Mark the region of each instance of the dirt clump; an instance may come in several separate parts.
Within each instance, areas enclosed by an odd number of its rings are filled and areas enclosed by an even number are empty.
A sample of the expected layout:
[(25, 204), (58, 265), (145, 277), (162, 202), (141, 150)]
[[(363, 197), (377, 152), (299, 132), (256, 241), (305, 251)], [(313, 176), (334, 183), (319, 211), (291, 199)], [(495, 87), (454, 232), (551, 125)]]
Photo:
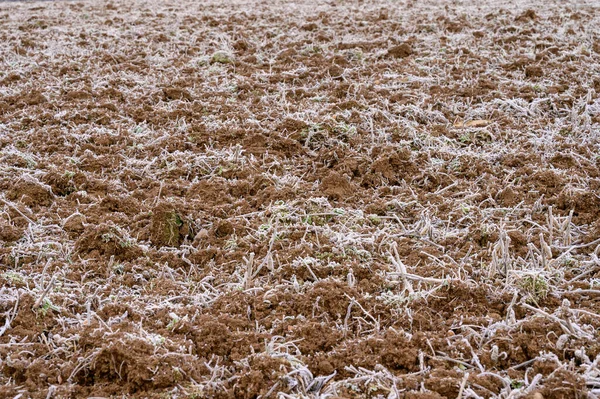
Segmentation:
[(69, 233), (73, 237), (77, 237), (82, 234), (85, 230), (86, 224), (86, 220), (85, 216), (79, 213), (74, 213), (68, 217), (64, 220), (62, 225), (64, 230)]
[(525, 76), (528, 78), (534, 78), (541, 77), (544, 75), (543, 70), (540, 66), (536, 66), (532, 65), (533, 66), (527, 66), (525, 69)]
[(78, 186), (85, 184), (85, 177), (80, 173), (76, 173), (68, 171), (61, 173), (57, 171), (51, 171), (43, 177), (44, 182), (50, 186), (54, 194), (60, 196), (66, 196), (78, 190)]
[(233, 224), (229, 221), (225, 220), (221, 221), (219, 221), (214, 227), (214, 235), (218, 238), (223, 238), (228, 236), (234, 233), (234, 228)]
[(344, 200), (353, 195), (354, 193), (354, 186), (349, 182), (347, 178), (335, 171), (330, 171), (321, 181), (319, 185), (320, 191), (329, 198), (333, 200)]
[(23, 236), (24, 230), (19, 228), (4, 221), (0, 221), (0, 241), (9, 242), (14, 242), (18, 240)]
[(545, 386), (540, 392), (543, 396), (543, 398), (554, 399), (579, 398), (583, 398), (586, 390), (584, 381), (578, 376), (566, 370), (558, 370), (545, 380)]
[(387, 148), (379, 152), (375, 160), (371, 165), (368, 171), (362, 181), (362, 186), (378, 186), (386, 183), (392, 185), (396, 185), (405, 180), (410, 180), (416, 171), (416, 167), (412, 159), (412, 155), (410, 151), (406, 149), (399, 149), (401, 150)]
[(175, 87), (168, 87), (163, 89), (163, 95), (166, 100), (182, 100), (189, 101), (193, 100), (191, 95), (187, 90)]
[(96, 226), (86, 226), (83, 232), (75, 243), (74, 248), (75, 252), (89, 258), (96, 258), (99, 256), (110, 258), (112, 256), (120, 260), (132, 260), (142, 256), (143, 252), (133, 239), (120, 228), (111, 224), (103, 224)]
[(503, 206), (507, 206), (509, 207), (517, 205), (522, 199), (521, 195), (512, 187), (506, 187), (498, 193), (497, 198), (498, 202)]
[(299, 120), (291, 118), (287, 118), (278, 126), (278, 130), (291, 134), (300, 132), (308, 128), (310, 126), (305, 122)]
[(49, 206), (53, 202), (55, 197), (50, 187), (32, 178), (23, 178), (14, 183), (7, 192), (7, 197), (9, 200), (18, 201), (28, 206), (32, 207)]
[(387, 55), (394, 58), (404, 58), (409, 56), (413, 54), (413, 50), (412, 46), (408, 43), (402, 43), (402, 44), (392, 47), (387, 50)]
[(159, 248), (164, 246), (177, 247), (187, 238), (193, 239), (193, 237), (189, 222), (183, 218), (173, 205), (163, 202), (153, 208), (152, 212), (150, 228), (150, 240), (152, 244)]
[(527, 9), (518, 16), (515, 20), (517, 22), (526, 22), (534, 20), (536, 20), (538, 17), (536, 13), (533, 9)]

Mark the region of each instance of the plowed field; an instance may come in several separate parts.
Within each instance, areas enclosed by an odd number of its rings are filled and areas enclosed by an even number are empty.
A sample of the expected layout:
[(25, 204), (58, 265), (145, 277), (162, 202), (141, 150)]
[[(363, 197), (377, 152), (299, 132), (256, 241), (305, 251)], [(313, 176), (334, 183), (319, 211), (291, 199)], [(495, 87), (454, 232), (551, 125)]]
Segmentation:
[(447, 1), (435, 0), (227, 1), (115, 1), (0, 2), (0, 397), (5, 398), (550, 398), (599, 398), (600, 392), (600, 3), (593, 1)]

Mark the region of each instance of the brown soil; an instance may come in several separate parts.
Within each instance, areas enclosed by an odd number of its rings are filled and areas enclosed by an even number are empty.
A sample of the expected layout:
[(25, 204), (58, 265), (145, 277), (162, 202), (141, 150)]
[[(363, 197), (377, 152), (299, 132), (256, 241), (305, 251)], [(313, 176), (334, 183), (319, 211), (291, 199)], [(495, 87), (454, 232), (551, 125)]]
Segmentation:
[(507, 398), (589, 398), (599, 396), (600, 322), (600, 137), (600, 40), (592, 27), (600, 24), (600, 8), (593, 2), (567, 3), (522, 1), (447, 4), (439, 0), (413, 1), (294, 2), (86, 1), (0, 2), (0, 114), (0, 397), (49, 398), (112, 397), (149, 398)]

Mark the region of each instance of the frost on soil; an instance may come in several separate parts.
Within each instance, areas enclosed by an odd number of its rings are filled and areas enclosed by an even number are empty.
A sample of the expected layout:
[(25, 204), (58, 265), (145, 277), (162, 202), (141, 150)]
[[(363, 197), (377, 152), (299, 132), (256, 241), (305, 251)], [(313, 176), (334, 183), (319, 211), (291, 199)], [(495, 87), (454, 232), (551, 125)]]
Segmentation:
[(0, 4), (0, 397), (309, 398), (600, 398), (600, 76), (600, 8), (596, 2), (485, 1), (474, 6), (438, 1), (280, 1), (137, 1), (17, 2)]

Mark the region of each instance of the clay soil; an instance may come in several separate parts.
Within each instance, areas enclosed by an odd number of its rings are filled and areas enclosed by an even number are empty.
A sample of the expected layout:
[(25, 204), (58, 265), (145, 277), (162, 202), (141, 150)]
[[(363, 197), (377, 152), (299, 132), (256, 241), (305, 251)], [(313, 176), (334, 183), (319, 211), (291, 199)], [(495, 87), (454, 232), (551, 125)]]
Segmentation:
[(600, 7), (597, 2), (389, 0), (339, 1), (100, 1), (0, 2), (0, 398), (600, 398)]

